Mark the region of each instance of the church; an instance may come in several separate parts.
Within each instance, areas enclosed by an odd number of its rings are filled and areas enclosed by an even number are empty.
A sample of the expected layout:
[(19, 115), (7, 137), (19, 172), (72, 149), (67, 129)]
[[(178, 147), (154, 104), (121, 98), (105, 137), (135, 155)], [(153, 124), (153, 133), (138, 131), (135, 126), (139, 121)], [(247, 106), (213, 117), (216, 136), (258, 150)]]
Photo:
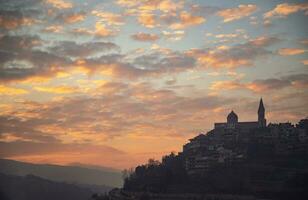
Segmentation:
[(228, 115), (227, 118), (227, 122), (219, 123), (215, 123), (214, 126), (215, 129), (223, 128), (232, 129), (238, 129), (247, 130), (257, 128), (266, 127), (265, 110), (265, 109), (262, 98), (260, 100), (258, 111), (258, 121), (239, 122), (238, 121), (238, 117), (236, 113), (232, 110)]
[(244, 147), (250, 146), (249, 145), (252, 137), (254, 137), (254, 132), (267, 127), (265, 116), (265, 109), (262, 98), (261, 98), (259, 103), (259, 107), (257, 112), (258, 120), (256, 121), (239, 122), (237, 114), (233, 110), (228, 114), (227, 118), (227, 122), (217, 123), (214, 124), (214, 129), (210, 131), (206, 134), (201, 134), (189, 140), (190, 142), (183, 146), (183, 154), (185, 157), (185, 168), (189, 175), (198, 174), (206, 172), (212, 166), (218, 163), (222, 164), (223, 163), (239, 162), (244, 159), (245, 159), (247, 152)]

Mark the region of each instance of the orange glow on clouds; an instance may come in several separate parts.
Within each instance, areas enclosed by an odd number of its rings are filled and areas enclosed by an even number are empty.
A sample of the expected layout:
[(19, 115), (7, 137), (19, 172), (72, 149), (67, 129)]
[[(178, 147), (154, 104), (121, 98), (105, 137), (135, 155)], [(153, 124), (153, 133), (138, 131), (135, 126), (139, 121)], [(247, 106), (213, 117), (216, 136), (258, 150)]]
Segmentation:
[(293, 123), (307, 116), (308, 110), (307, 37), (307, 3), (285, 3), (279, 4), (267, 1), (252, 1), (248, 4), (240, 4), (236, 1), (156, 0), (79, 1), (74, 0), (30, 0), (26, 1), (1, 1), (0, 24), (1, 32), (0, 39), (0, 157), (39, 163), (50, 163), (63, 164), (78, 163), (109, 166), (121, 169), (135, 166), (145, 162), (150, 158), (158, 159), (172, 151), (182, 151), (182, 145), (197, 134), (211, 130), (216, 121), (224, 122), (227, 113), (233, 109), (248, 121), (256, 119), (256, 111), (254, 107), (262, 95), (267, 110), (266, 117), (269, 122), (284, 122), (289, 120)]

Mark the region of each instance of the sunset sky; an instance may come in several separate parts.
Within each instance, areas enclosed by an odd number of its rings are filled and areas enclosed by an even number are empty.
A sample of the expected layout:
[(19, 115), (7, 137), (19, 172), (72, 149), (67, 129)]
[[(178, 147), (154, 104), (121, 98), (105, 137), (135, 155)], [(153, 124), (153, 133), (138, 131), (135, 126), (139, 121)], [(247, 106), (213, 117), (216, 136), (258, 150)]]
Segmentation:
[(145, 162), (150, 158), (159, 159), (172, 151), (179, 152), (187, 141), (198, 134), (212, 129), (214, 122), (224, 122), (228, 113), (233, 109), (239, 115), (239, 121), (247, 121), (256, 120), (259, 98), (263, 97), (268, 122), (297, 122), (308, 115), (308, 3), (304, 0), (283, 1), (275, 0), (93, 0), (0, 0), (0, 157), (39, 163), (69, 164), (78, 163), (107, 166), (119, 169), (132, 167)]

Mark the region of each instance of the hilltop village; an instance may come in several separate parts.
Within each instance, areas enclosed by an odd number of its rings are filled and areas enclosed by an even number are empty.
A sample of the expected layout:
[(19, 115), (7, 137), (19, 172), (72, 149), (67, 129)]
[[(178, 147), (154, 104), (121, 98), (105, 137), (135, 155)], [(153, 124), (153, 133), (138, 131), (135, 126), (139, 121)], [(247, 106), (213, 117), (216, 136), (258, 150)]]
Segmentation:
[(261, 98), (257, 113), (258, 121), (242, 122), (238, 122), (238, 115), (233, 111), (228, 114), (226, 123), (215, 123), (214, 128), (205, 135), (201, 134), (189, 140), (191, 141), (183, 146), (183, 155), (185, 158), (185, 168), (188, 174), (198, 174), (206, 172), (215, 164), (228, 164), (245, 161), (248, 157), (264, 157), (289, 155), (307, 153), (308, 149), (307, 142), (307, 135), (308, 119), (303, 119), (295, 126), (290, 123), (269, 124), (267, 125), (265, 117), (265, 107)]
[(177, 154), (173, 153), (162, 158), (162, 163), (151, 158), (148, 163), (131, 170), (126, 170), (124, 174), (124, 189), (112, 190), (106, 199), (164, 199), (168, 200), (175, 199), (294, 199), (308, 199), (308, 119), (302, 119), (295, 125), (289, 123), (267, 124), (265, 107), (261, 98), (257, 112), (257, 121), (239, 122), (237, 114), (233, 111), (228, 114), (226, 122), (214, 124), (214, 129), (205, 134), (201, 134), (191, 139), (183, 147), (183, 151)]

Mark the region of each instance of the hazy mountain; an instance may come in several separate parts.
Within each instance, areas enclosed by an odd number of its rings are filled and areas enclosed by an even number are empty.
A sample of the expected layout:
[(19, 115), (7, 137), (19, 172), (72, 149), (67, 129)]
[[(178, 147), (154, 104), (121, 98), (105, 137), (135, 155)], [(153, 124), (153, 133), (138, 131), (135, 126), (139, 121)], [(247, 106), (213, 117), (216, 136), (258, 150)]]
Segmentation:
[(117, 169), (116, 169), (108, 167), (101, 166), (95, 165), (91, 165), (79, 163), (75, 162), (76, 163), (71, 163), (67, 166), (78, 167), (90, 169), (92, 169), (101, 170), (107, 172), (111, 172), (122, 173)]
[(66, 200), (70, 199), (79, 200), (86, 200), (90, 199), (93, 193), (90, 189), (81, 188), (75, 185), (65, 183), (55, 182), (31, 175), (28, 175), (24, 177), (11, 175), (7, 175), (0, 173), (0, 199), (5, 200)]
[(74, 166), (64, 166), (45, 164), (34, 164), (4, 159), (0, 159), (0, 172), (6, 174), (14, 175), (23, 176), (30, 174), (44, 178), (54, 181), (57, 181), (70, 183), (74, 183), (82, 185), (92, 185), (90, 186), (97, 185), (94, 187), (101, 186), (107, 186), (107, 188), (114, 187), (122, 187), (122, 182), (121, 173), (114, 171), (105, 171), (101, 169), (91, 169), (82, 167)]

